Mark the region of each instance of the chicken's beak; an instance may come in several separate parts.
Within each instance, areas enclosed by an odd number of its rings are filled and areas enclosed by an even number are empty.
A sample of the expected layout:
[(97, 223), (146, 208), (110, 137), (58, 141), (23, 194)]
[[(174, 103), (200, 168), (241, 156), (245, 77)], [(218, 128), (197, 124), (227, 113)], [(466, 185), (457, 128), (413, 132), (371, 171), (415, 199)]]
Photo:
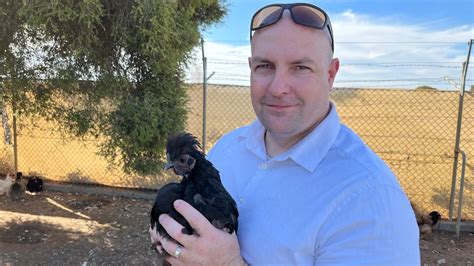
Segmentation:
[(169, 169), (174, 167), (174, 166), (172, 162), (166, 162), (163, 168), (165, 171)]

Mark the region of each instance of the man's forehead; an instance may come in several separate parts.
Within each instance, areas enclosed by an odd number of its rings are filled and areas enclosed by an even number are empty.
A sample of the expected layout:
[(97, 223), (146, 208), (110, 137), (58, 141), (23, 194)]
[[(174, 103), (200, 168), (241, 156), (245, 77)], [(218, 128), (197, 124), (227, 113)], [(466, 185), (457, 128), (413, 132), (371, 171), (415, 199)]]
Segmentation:
[(259, 40), (259, 35), (266, 35), (265, 32), (270, 32), (276, 37), (284, 35), (292, 35), (293, 39), (297, 33), (301, 38), (294, 41), (303, 42), (311, 42), (318, 43), (326, 39), (329, 49), (331, 49), (330, 45), (330, 38), (329, 33), (325, 30), (322, 31), (320, 30), (305, 26), (295, 23), (291, 17), (289, 10), (284, 10), (282, 17), (278, 22), (274, 24), (255, 31), (251, 41), (251, 47), (253, 51), (255, 39)]
[[(306, 55), (296, 56), (293, 58), (288, 58), (288, 60), (287, 61), (292, 64), (309, 63), (315, 63), (315, 60), (311, 58), (305, 54)], [(252, 57), (249, 59), (253, 62), (270, 62), (270, 63), (274, 61), (274, 59), (269, 57), (261, 56), (257, 55)], [(282, 57), (277, 57), (280, 59), (282, 59)]]

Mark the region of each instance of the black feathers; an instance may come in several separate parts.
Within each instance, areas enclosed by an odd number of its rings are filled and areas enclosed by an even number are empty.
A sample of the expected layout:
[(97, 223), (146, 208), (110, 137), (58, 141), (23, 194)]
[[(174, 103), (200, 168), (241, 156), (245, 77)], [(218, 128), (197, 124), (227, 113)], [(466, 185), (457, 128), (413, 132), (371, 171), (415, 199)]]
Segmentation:
[(157, 228), (157, 230), (162, 236), (169, 237), (158, 221), (159, 215), (166, 213), (183, 225), (185, 228), (182, 233), (192, 234), (193, 230), (185, 220), (173, 207), (173, 202), (178, 199), (182, 199), (189, 203), (200, 212), (216, 227), (231, 233), (237, 230), (238, 224), (237, 222), (238, 212), (235, 202), (222, 185), (218, 171), (205, 157), (203, 153), (200, 149), (200, 145), (197, 139), (189, 133), (181, 133), (169, 138), (166, 146), (168, 163), (165, 165), (165, 169), (173, 168), (175, 173), (183, 177), (180, 183), (170, 183), (164, 186), (159, 190), (153, 207), (151, 213), (151, 229)]
[(27, 191), (32, 192), (30, 193), (41, 192), (43, 189), (43, 180), (40, 178), (36, 176), (33, 176), (29, 178), (26, 186)]
[(437, 224), (437, 222), (441, 219), (441, 215), (440, 213), (436, 211), (431, 211), (433, 212), (429, 213), (430, 219), (433, 226)]

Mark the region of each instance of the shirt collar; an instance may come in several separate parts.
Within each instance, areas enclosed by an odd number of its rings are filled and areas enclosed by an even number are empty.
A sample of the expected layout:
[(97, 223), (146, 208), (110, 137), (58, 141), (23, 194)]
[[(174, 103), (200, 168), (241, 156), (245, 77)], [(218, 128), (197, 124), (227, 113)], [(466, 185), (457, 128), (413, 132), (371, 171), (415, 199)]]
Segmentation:
[(330, 107), (330, 111), (326, 118), (311, 132), (289, 150), (288, 151), (288, 156), (294, 161), (309, 171), (313, 172), (326, 155), (335, 142), (340, 130), (341, 124), (334, 104), (331, 103)]
[(261, 123), (257, 118), (254, 122), (247, 127), (239, 136), (239, 139), (242, 140), (247, 149), (251, 151), (261, 159), (263, 160), (267, 160), (267, 158), (264, 139), (265, 129)]
[[(289, 158), (307, 170), (313, 172), (333, 145), (338, 135), (341, 125), (335, 106), (332, 102), (330, 105), (330, 111), (326, 118), (311, 132), (291, 148), (287, 151), (271, 159), (274, 160), (285, 160)], [(265, 129), (258, 119), (251, 124), (239, 135), (239, 139), (243, 141), (247, 148), (264, 161), (267, 157), (265, 148), (264, 137)]]

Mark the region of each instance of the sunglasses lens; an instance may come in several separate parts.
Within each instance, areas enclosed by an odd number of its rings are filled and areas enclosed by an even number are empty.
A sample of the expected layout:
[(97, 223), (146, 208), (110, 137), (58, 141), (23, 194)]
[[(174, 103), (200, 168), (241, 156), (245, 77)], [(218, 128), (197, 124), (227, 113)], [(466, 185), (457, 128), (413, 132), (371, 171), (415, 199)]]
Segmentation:
[(291, 11), (292, 11), (293, 18), (296, 23), (302, 24), (311, 27), (321, 29), (323, 29), (326, 19), (326, 15), (319, 10), (316, 9), (308, 6), (294, 6)]
[(254, 16), (252, 23), (252, 30), (255, 30), (269, 25), (275, 23), (279, 19), (281, 12), (282, 8), (278, 6), (270, 6), (268, 7), (263, 9), (258, 13)]
[(322, 30), (328, 30), (333, 52), (334, 50), (334, 41), (331, 24), (325, 12), (315, 6), (307, 4), (295, 3), (297, 4), (276, 4), (264, 7), (254, 15), (251, 22), (250, 39), (252, 39), (253, 30), (257, 30), (275, 23), (282, 17), (283, 10), (287, 9), (291, 12), (291, 16), (294, 22), (298, 24)]

